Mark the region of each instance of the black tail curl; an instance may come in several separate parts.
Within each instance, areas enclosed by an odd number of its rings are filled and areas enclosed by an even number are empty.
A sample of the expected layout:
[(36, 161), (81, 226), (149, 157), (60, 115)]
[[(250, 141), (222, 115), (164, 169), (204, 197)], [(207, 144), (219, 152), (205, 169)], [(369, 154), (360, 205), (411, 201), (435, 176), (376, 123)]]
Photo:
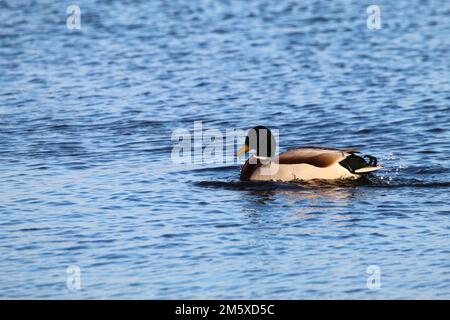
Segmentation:
[(377, 158), (373, 156), (369, 155), (364, 155), (363, 158), (366, 159), (366, 158), (370, 160), (369, 161), (368, 166), (377, 166)]
[(355, 155), (356, 154), (352, 154), (340, 162), (338, 163), (342, 166), (348, 170), (352, 173), (355, 173), (355, 171), (362, 168), (378, 166), (377, 165), (378, 162), (376, 157), (369, 155), (364, 155), (363, 157)]

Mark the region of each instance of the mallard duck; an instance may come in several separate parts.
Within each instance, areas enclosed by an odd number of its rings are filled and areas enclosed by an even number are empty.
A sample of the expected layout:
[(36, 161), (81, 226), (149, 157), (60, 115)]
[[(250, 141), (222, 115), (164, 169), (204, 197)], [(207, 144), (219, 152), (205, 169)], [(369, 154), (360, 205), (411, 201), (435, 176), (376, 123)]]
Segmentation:
[(383, 166), (377, 164), (377, 159), (372, 156), (356, 156), (357, 150), (353, 149), (339, 149), (319, 147), (308, 147), (292, 149), (275, 156), (276, 142), (275, 138), (269, 129), (263, 126), (257, 126), (249, 130), (245, 140), (244, 146), (236, 153), (238, 157), (255, 149), (256, 153), (246, 161), (241, 170), (240, 179), (244, 181), (285, 181), (304, 180), (323, 179), (327, 180), (346, 179), (354, 179), (374, 171), (379, 170)]

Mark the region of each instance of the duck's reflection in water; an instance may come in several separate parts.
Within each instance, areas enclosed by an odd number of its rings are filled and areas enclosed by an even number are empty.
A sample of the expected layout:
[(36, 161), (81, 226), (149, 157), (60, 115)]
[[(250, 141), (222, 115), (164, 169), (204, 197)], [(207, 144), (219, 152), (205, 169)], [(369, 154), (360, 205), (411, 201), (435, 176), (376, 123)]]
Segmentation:
[(321, 185), (312, 186), (308, 185), (274, 187), (264, 190), (247, 190), (242, 193), (242, 209), (250, 219), (252, 223), (264, 224), (264, 222), (285, 225), (308, 220), (320, 220), (321, 224), (329, 224), (348, 221), (352, 224), (356, 221), (354, 209), (356, 203), (363, 200), (367, 197), (367, 189), (356, 186), (346, 187), (339, 186)]
[(335, 187), (327, 185), (323, 186), (316, 186), (309, 184), (306, 186), (301, 185), (297, 186), (292, 185), (280, 187), (275, 187), (262, 190), (248, 190), (243, 196), (249, 204), (253, 203), (263, 205), (269, 205), (272, 203), (278, 203), (282, 201), (284, 205), (294, 205), (299, 203), (309, 203), (314, 206), (321, 205), (325, 203), (333, 203), (331, 204), (345, 203), (356, 196), (360, 195), (364, 192), (358, 188), (352, 187)]

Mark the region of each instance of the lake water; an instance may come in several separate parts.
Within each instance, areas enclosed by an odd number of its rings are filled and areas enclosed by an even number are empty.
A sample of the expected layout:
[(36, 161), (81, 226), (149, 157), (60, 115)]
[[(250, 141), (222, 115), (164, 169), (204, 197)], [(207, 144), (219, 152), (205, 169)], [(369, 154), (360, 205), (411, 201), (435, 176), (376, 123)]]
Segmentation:
[[(68, 1), (0, 1), (0, 298), (107, 299), (111, 298), (168, 299), (214, 298), (227, 299), (296, 299), (343, 298), (364, 299), (450, 298), (450, 58), (450, 3), (446, 1), (375, 1), (381, 10), (381, 29), (368, 30), (365, 1), (131, 1), (75, 1), (81, 9), (81, 31), (66, 28)], [(260, 124), (279, 130), (280, 150), (301, 145), (353, 147), (377, 157), (386, 168), (367, 180), (345, 183), (307, 185), (303, 183), (243, 183), (238, 180), (241, 160), (233, 164), (178, 165), (171, 160), (173, 130), (180, 128), (193, 129), (194, 121), (202, 121), (204, 130), (234, 128), (246, 130)], [(80, 271), (81, 287), (73, 286), (69, 265)], [(380, 286), (367, 286), (376, 275)]]

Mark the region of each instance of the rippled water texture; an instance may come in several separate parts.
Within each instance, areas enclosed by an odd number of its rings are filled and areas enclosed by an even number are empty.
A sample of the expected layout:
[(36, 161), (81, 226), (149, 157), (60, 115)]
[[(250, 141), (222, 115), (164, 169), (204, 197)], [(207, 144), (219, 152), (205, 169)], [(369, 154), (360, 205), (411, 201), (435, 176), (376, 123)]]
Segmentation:
[[(382, 12), (382, 29), (367, 30), (365, 1), (156, 1), (75, 1), (81, 8), (81, 31), (66, 29), (68, 1), (0, 1), (0, 298), (226, 298), (283, 298), (287, 299), (348, 298), (366, 299), (393, 298), (450, 298), (450, 165), (449, 161), (450, 85), (450, 3), (446, 1), (376, 1)], [(268, 183), (239, 183), (239, 164), (182, 166), (171, 162), (172, 132), (177, 128), (193, 129), (193, 121), (203, 121), (203, 129), (249, 128), (260, 123), (280, 130), (280, 149), (306, 144), (358, 148), (379, 158), (386, 168), (366, 181), (336, 184)], [(81, 290), (71, 291), (66, 285), (69, 265), (81, 268)], [(376, 291), (367, 288), (367, 268), (370, 264), (380, 267), (381, 287)]]

